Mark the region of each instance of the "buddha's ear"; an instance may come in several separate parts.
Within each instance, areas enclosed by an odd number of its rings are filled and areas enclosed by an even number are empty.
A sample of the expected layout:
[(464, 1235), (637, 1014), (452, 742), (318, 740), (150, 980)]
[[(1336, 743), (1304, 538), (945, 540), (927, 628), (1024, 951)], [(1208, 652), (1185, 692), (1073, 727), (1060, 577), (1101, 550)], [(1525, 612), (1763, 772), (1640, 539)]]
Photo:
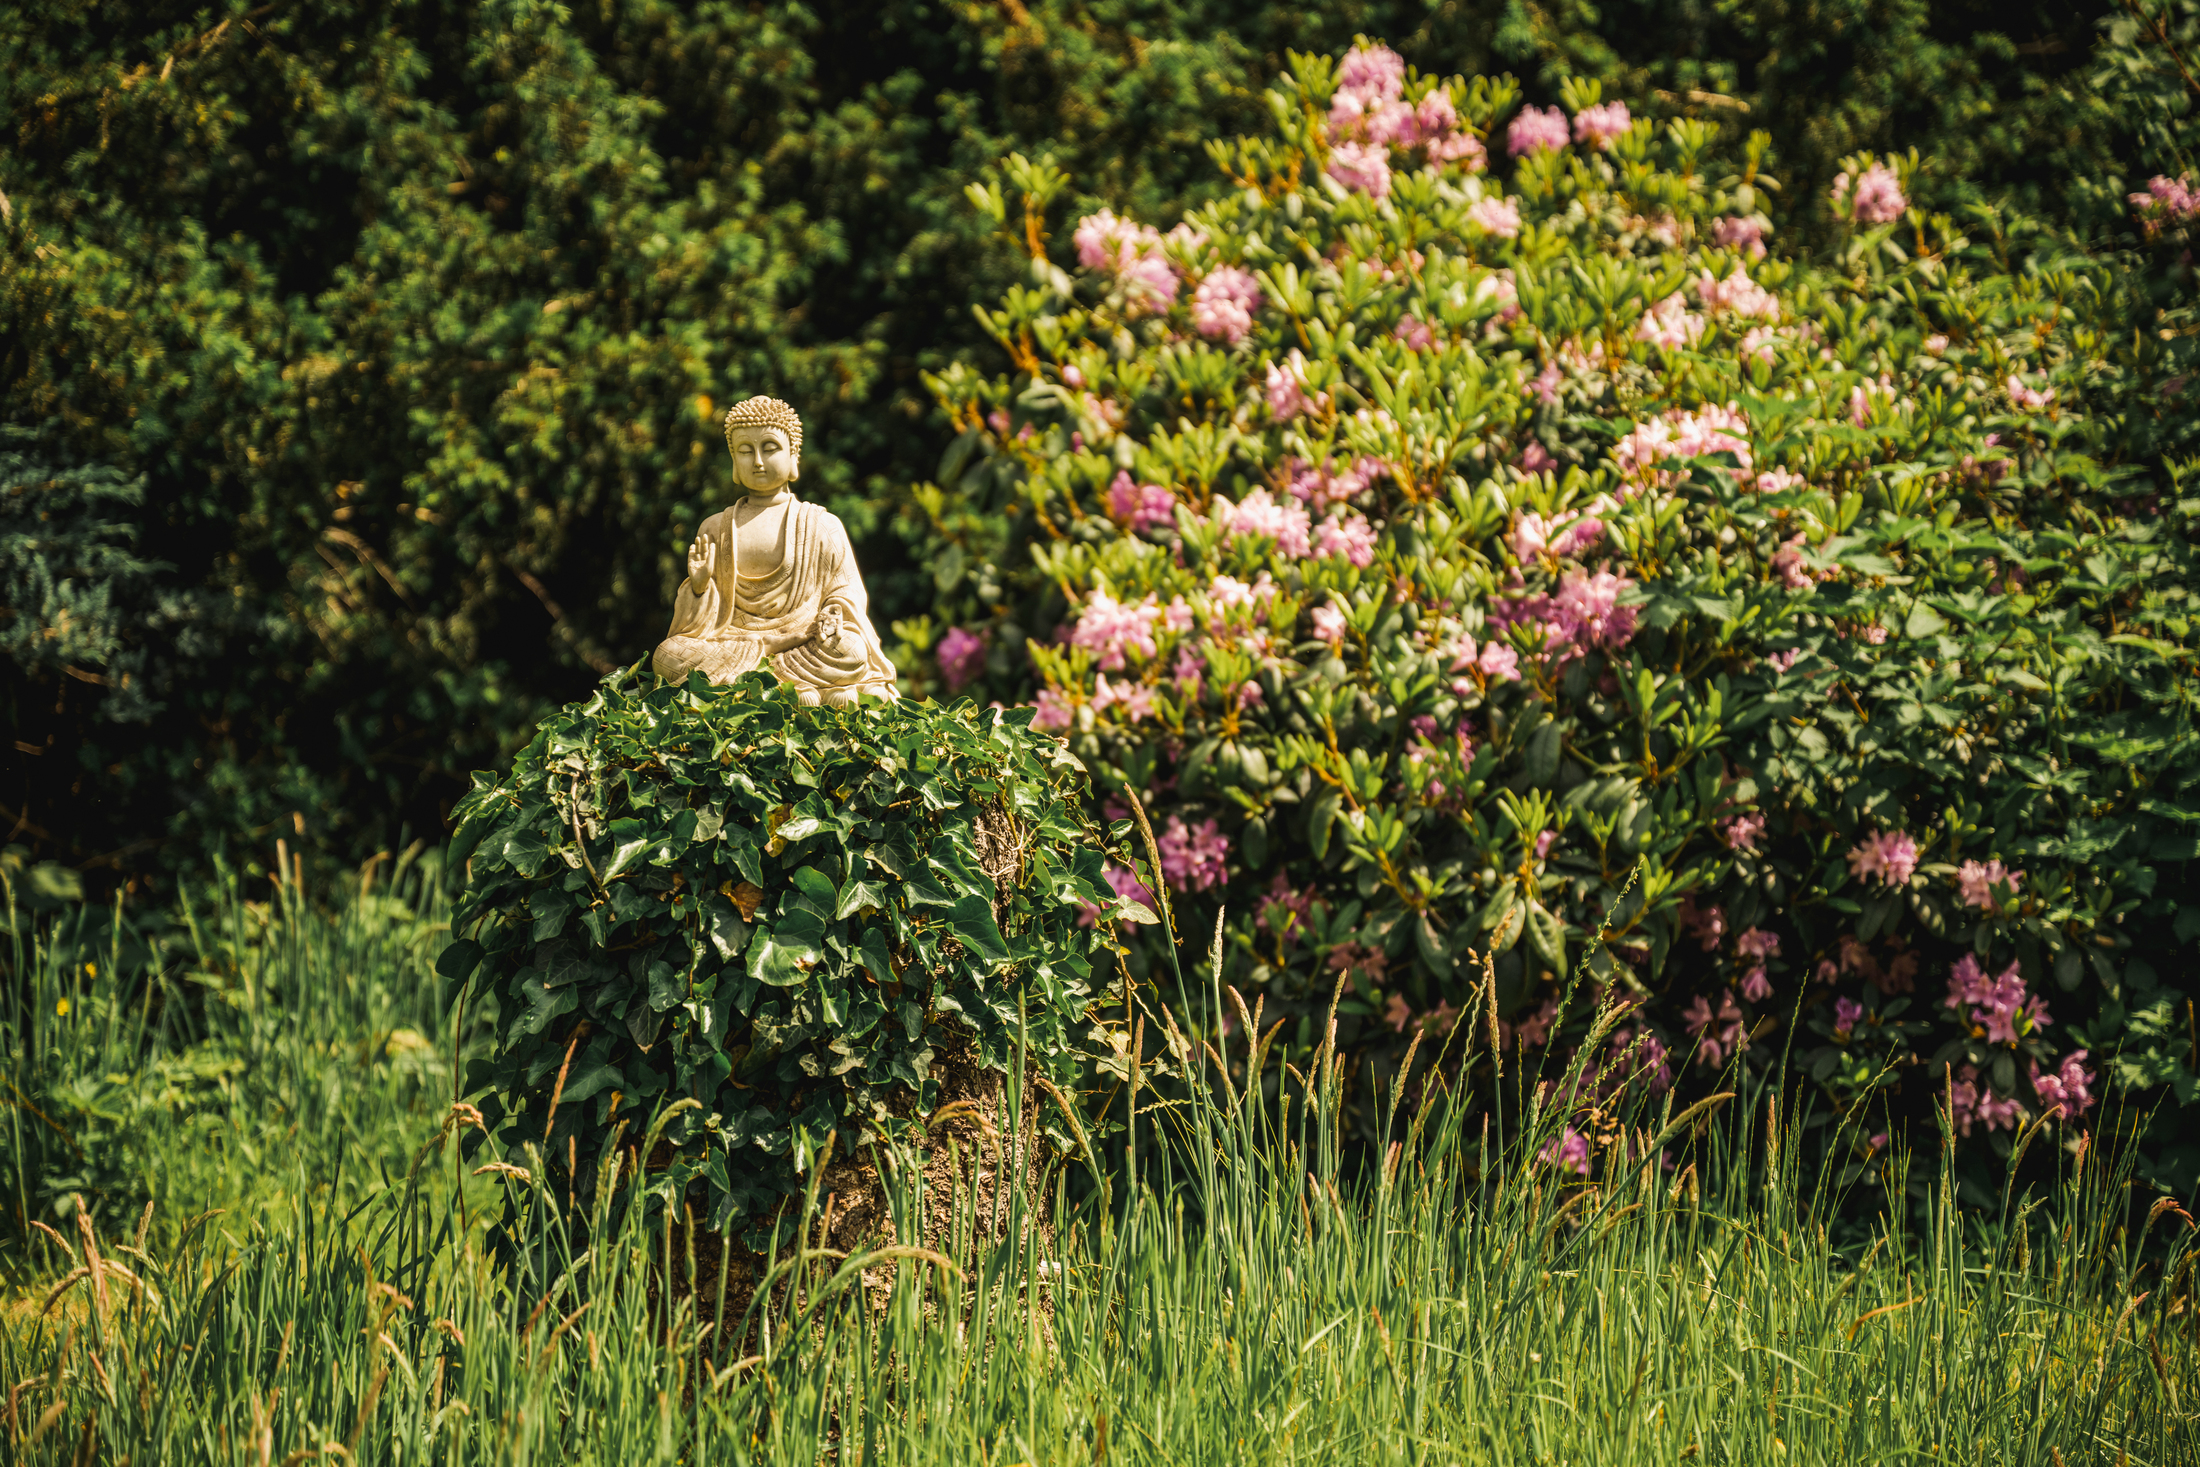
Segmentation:
[(799, 448), (794, 448), (791, 453), (792, 465), (789, 482), (799, 482), (801, 475), (801, 456)]

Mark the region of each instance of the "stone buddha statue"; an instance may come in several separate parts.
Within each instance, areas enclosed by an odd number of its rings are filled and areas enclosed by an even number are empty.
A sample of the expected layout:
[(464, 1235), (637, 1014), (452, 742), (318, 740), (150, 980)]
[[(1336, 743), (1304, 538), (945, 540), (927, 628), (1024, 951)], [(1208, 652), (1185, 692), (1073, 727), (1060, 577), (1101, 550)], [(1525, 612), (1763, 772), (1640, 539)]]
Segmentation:
[(731, 408), (724, 421), (737, 484), (746, 492), (733, 506), (705, 519), (686, 555), (687, 575), (676, 592), (669, 636), (656, 648), (652, 666), (665, 680), (680, 681), (698, 668), (716, 686), (762, 666), (796, 689), (805, 704), (849, 704), (863, 693), (895, 698), (897, 678), (868, 616), (868, 600), (844, 525), (824, 507), (798, 500), (790, 487), (798, 478), (803, 424), (788, 403), (757, 395)]

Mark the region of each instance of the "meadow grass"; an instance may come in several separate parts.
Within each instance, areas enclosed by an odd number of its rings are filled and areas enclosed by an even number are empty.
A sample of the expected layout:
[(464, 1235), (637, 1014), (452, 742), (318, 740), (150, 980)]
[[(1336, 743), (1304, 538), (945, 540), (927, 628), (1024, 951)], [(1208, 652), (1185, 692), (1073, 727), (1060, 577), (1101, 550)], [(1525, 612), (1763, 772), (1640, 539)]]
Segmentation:
[[(1861, 1247), (1833, 1247), (1824, 1179), (1800, 1174), (1789, 1126), (1763, 1093), (1693, 1116), (1637, 1115), (1611, 1127), (1591, 1184), (1534, 1158), (1558, 1121), (1523, 1117), (1525, 1141), (1493, 1150), (1480, 1112), (1362, 1094), (1391, 1117), (1380, 1165), (1353, 1165), (1334, 1126), (1352, 1079), (1332, 1064), (1244, 1100), (1245, 1033), (1225, 1052), (1189, 1045), (1203, 1077), (1140, 1115), (1141, 1179), (1117, 1172), (1070, 1204), (1067, 1162), (1048, 1197), (1015, 1193), (1009, 1206), (1064, 1209), (1051, 1258), (1012, 1222), (1005, 1245), (924, 1255), (906, 1191), (894, 1198), (906, 1251), (851, 1260), (810, 1250), (775, 1260), (786, 1282), (743, 1320), (661, 1288), (686, 1236), (651, 1219), (632, 1178), (580, 1197), (545, 1189), (539, 1157), (486, 1144), (461, 1161), (451, 1063), (485, 1034), (479, 1017), (443, 1013), (429, 972), (443, 933), (435, 873), (417, 867), (378, 889), (310, 903), (288, 888), (255, 905), (233, 893), (187, 912), (166, 946), (137, 944), (110, 913), (15, 921), (4, 1044), (10, 1079), (8, 1295), (0, 1352), (7, 1459), (27, 1463), (1151, 1463), (1795, 1463), (2188, 1464), (2200, 1462), (2200, 1353), (2188, 1224), (2172, 1209), (2131, 1215), (2125, 1180), (2103, 1157), (2064, 1163), (2060, 1182), (1967, 1215), (1938, 1169), (1925, 1224), (1896, 1204)], [(535, 1221), (503, 1264), (488, 1239), (509, 1201)], [(892, 1298), (867, 1303), (860, 1276), (888, 1268)], [(1042, 1119), (1011, 1104), (1010, 1133)]]

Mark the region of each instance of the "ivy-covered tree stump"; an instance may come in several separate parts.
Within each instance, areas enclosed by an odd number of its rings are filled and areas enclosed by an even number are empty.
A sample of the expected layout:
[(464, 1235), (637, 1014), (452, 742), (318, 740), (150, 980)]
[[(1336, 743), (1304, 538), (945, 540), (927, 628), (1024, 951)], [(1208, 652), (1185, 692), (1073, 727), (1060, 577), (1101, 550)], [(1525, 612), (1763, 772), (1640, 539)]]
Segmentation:
[[(655, 1198), (748, 1252), (791, 1223), (814, 1168), (836, 1215), (832, 1247), (887, 1229), (880, 1167), (919, 1157), (935, 1196), (951, 1149), (994, 1188), (1037, 1163), (1031, 1148), (997, 1157), (1006, 1077), (1021, 1049), (1031, 1075), (1069, 1080), (1106, 927), (1083, 917), (1121, 905), (1104, 879), (1100, 835), (1083, 812), (1084, 770), (1052, 739), (1028, 728), (1031, 712), (909, 702), (809, 708), (759, 674), (720, 690), (626, 674), (547, 720), (504, 778), (481, 775), (457, 812), (456, 853), (470, 873), (442, 973), (496, 1003), (497, 1053), (468, 1075), (490, 1126), (513, 1151), (533, 1147), (555, 1188), (589, 1191), (613, 1158)], [(648, 1157), (638, 1147), (652, 1120), (686, 1099)]]

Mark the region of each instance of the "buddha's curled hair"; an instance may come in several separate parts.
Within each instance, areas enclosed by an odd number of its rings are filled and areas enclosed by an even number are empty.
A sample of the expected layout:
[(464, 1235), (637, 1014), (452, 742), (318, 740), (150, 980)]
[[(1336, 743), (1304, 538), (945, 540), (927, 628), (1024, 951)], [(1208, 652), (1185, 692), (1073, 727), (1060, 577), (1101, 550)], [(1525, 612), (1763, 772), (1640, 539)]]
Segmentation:
[(731, 407), (725, 416), (724, 427), (730, 453), (734, 431), (745, 428), (777, 428), (788, 435), (792, 452), (799, 459), (803, 438), (802, 422), (794, 408), (783, 400), (757, 394)]

